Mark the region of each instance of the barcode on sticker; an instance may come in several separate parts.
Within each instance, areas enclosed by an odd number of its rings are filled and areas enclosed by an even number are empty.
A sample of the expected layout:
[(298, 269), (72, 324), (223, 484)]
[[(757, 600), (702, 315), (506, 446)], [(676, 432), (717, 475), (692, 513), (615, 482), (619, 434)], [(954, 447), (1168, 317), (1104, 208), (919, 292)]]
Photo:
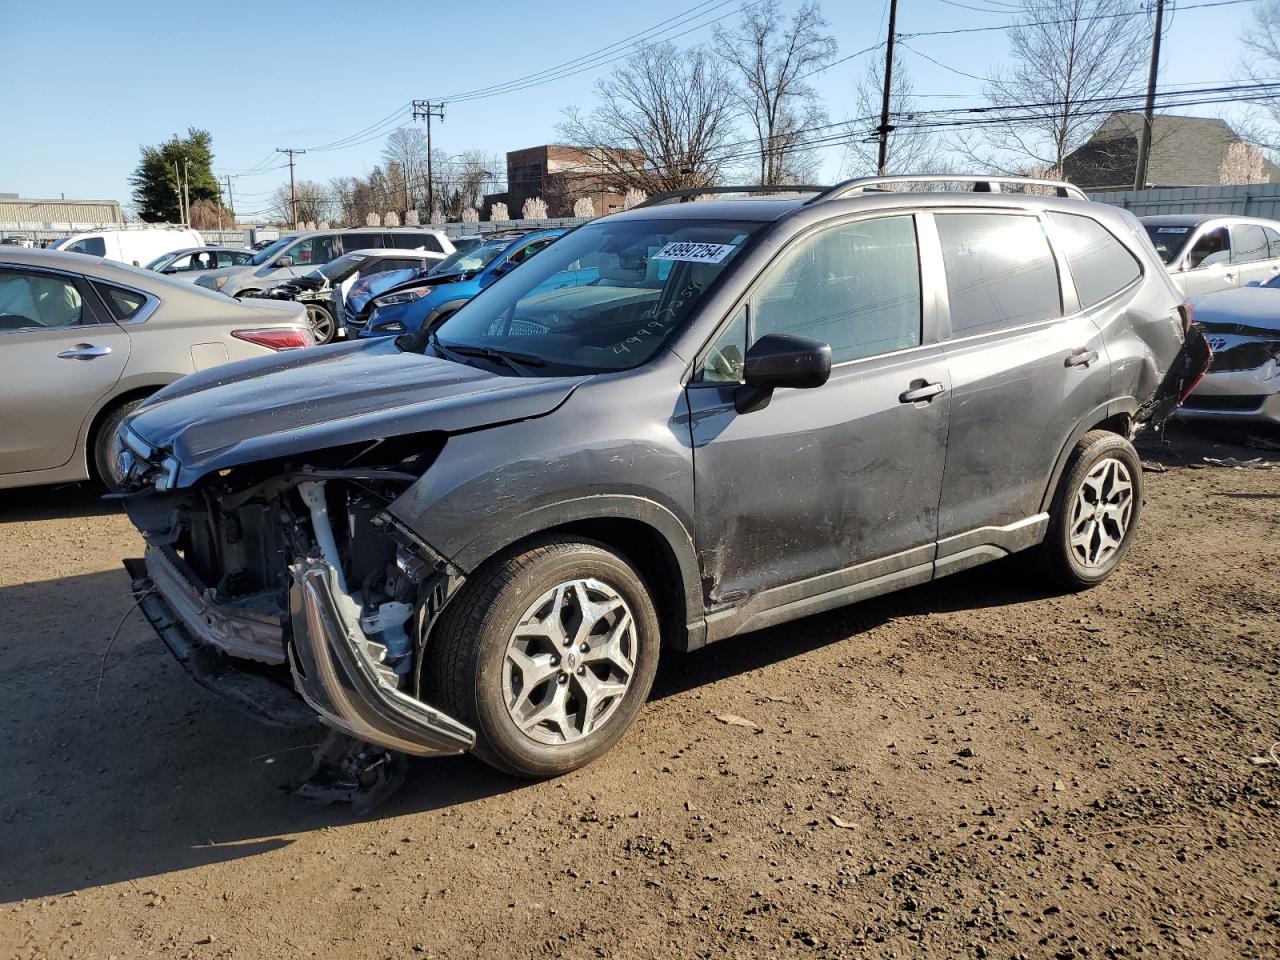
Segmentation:
[(655, 255), (654, 259), (703, 263), (719, 263), (735, 249), (734, 245), (724, 244), (686, 242), (673, 242), (667, 244)]

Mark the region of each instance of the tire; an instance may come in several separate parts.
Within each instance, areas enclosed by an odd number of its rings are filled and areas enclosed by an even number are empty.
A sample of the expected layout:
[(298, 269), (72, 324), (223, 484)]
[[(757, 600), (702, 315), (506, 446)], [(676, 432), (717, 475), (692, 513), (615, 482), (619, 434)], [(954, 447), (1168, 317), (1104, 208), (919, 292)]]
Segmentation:
[(238, 299), (257, 294), (261, 292), (258, 288), (247, 288), (239, 291), (234, 295), (234, 299)]
[(109, 411), (103, 420), (99, 423), (91, 440), (89, 453), (92, 461), (94, 476), (111, 492), (123, 492), (115, 468), (114, 447), (114, 438), (118, 428), (124, 419), (143, 402), (141, 397), (120, 404)]
[(1073, 451), (1053, 497), (1047, 534), (1038, 548), (1041, 569), (1053, 583), (1073, 592), (1092, 587), (1111, 575), (1127, 553), (1139, 524), (1142, 508), (1142, 468), (1137, 452), (1125, 437), (1097, 429), (1084, 435)]
[(317, 345), (327, 344), (333, 341), (337, 333), (337, 325), (332, 311), (322, 304), (313, 302), (305, 302), (308, 323), (311, 328)]
[[(552, 539), (533, 543), (485, 564), (446, 608), (426, 652), (424, 686), (428, 701), (477, 731), (476, 756), (506, 773), (529, 778), (554, 777), (586, 765), (609, 750), (631, 724), (649, 695), (659, 657), (660, 625), (648, 588), (638, 572), (622, 557), (600, 544), (587, 541)], [(602, 629), (583, 633), (582, 597), (599, 612), (613, 607), (596, 622)], [(605, 640), (617, 635), (623, 641), (614, 647)], [(624, 612), (632, 614), (628, 628)], [(629, 659), (630, 670), (619, 668)]]

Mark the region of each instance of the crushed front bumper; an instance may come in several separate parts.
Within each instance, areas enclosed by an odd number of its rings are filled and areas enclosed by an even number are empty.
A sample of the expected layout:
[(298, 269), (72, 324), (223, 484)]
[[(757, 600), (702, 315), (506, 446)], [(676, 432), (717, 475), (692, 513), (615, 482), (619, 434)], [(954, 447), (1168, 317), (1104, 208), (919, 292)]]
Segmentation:
[(1280, 373), (1276, 372), (1275, 364), (1271, 363), (1249, 370), (1210, 371), (1178, 411), (1178, 417), (1186, 419), (1225, 419), (1275, 423), (1280, 424)]
[(326, 724), (357, 739), (396, 751), (419, 756), (458, 754), (472, 749), (476, 735), (469, 727), (396, 689), (394, 673), (381, 663), (382, 646), (368, 639), (359, 626), (358, 613), (338, 588), (333, 567), (319, 559), (305, 559), (291, 566), (290, 611), (293, 623), (294, 641), (290, 648), (290, 661), (296, 688)]

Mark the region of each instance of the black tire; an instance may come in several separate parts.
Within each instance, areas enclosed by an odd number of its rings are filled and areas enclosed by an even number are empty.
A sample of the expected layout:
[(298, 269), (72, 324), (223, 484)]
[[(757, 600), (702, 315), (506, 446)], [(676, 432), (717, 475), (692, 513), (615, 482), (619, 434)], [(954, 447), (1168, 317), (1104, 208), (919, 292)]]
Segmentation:
[[(477, 731), (476, 755), (491, 766), (517, 776), (533, 778), (558, 776), (588, 764), (609, 750), (628, 728), (648, 697), (658, 662), (660, 642), (659, 622), (648, 588), (636, 570), (625, 559), (603, 545), (589, 541), (550, 539), (531, 543), (487, 563), (467, 583), (449, 605), (433, 633), (424, 664), (423, 687), (428, 701)], [(543, 743), (521, 730), (505, 703), (507, 677), (504, 672), (508, 644), (515, 627), (532, 603), (559, 584), (586, 577), (607, 584), (630, 608), (635, 626), (634, 665), (629, 684), (596, 729), (570, 742)], [(563, 682), (572, 698), (577, 687), (572, 673)], [(550, 696), (558, 677), (545, 681)], [(563, 662), (572, 664), (568, 652)]]
[(121, 492), (121, 488), (115, 467), (114, 448), (114, 438), (118, 428), (123, 420), (142, 403), (142, 397), (122, 403), (111, 409), (99, 423), (90, 441), (90, 454), (94, 475), (110, 492)]
[(307, 318), (317, 345), (322, 345), (332, 342), (337, 334), (337, 326), (333, 311), (322, 303), (314, 302), (306, 302)]
[[(1131, 443), (1124, 437), (1108, 431), (1094, 430), (1082, 437), (1072, 452), (1054, 495), (1050, 510), (1050, 519), (1045, 538), (1037, 549), (1041, 570), (1055, 585), (1075, 592), (1094, 586), (1112, 574), (1129, 549), (1139, 524), (1143, 503), (1143, 480), (1141, 462)], [(1112, 471), (1113, 483), (1129, 482), (1130, 488), (1128, 517), (1121, 528), (1116, 521), (1089, 514), (1080, 501), (1082, 495), (1087, 501), (1094, 493), (1094, 484), (1083, 490), (1087, 478), (1096, 471), (1104, 473), (1101, 482), (1107, 482), (1103, 463), (1112, 460), (1123, 466), (1123, 471)], [(1109, 551), (1094, 564), (1086, 559), (1096, 545)], [(1072, 545), (1073, 534), (1086, 534), (1091, 519), (1095, 525), (1083, 544)], [(1118, 539), (1118, 546), (1103, 545), (1103, 536), (1109, 541)]]

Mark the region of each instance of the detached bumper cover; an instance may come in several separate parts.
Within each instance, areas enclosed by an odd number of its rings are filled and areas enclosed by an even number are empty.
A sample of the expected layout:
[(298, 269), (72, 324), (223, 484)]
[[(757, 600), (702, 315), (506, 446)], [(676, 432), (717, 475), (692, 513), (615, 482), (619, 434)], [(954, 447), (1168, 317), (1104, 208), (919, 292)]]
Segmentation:
[(289, 594), (294, 636), (289, 655), (296, 689), (326, 724), (355, 738), (391, 750), (419, 756), (458, 754), (472, 749), (476, 734), (468, 727), (395, 688), (395, 676), (381, 661), (381, 646), (365, 637), (349, 601), (336, 587), (333, 568), (320, 559), (306, 559), (290, 567), (294, 581)]

